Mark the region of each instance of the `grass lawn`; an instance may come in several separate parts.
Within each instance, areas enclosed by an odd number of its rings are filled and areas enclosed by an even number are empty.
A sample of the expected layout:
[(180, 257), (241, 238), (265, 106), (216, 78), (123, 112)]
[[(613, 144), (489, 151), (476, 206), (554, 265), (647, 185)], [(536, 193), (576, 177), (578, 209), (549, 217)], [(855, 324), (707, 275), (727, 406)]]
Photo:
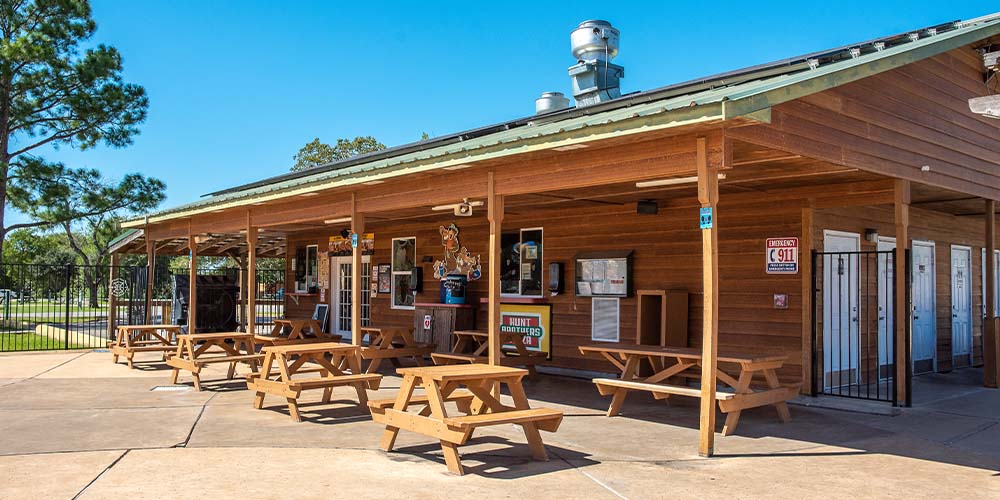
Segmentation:
[[(5, 333), (0, 335), (0, 352), (41, 350), (62, 349), (66, 348), (66, 345), (62, 341), (30, 333), (18, 334)], [(83, 346), (71, 344), (67, 347), (72, 349), (83, 348)]]

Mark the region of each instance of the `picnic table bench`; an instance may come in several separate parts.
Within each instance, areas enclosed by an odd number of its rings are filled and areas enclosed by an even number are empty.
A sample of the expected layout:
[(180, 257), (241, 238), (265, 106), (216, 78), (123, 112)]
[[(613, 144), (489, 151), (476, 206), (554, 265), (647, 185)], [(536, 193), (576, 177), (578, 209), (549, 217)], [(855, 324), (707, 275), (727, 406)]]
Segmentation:
[(371, 361), (364, 372), (369, 373), (376, 373), (383, 360), (390, 359), (396, 366), (401, 358), (412, 358), (418, 366), (424, 366), (424, 358), (432, 353), (437, 347), (433, 344), (419, 343), (414, 340), (412, 328), (402, 327), (362, 327), (360, 332), (368, 338), (368, 345), (361, 348), (362, 359)]
[[(458, 446), (466, 444), (475, 430), (481, 427), (509, 424), (521, 425), (533, 457), (539, 460), (548, 459), (539, 431), (556, 432), (562, 420), (564, 413), (555, 409), (530, 407), (522, 385), (522, 378), (528, 374), (527, 369), (479, 364), (450, 365), (404, 368), (396, 370), (403, 378), (397, 398), (368, 402), (374, 422), (386, 425), (380, 447), (388, 452), (393, 449), (399, 430), (404, 429), (439, 439), (449, 472), (461, 475), (464, 471), (458, 452)], [(491, 392), (496, 384), (507, 384), (514, 406), (503, 405)], [(445, 401), (455, 401), (463, 415), (449, 415), (445, 407)], [(418, 386), (424, 389), (424, 395), (415, 395), (414, 391)], [(406, 411), (412, 406), (420, 406), (419, 412)]]
[(321, 330), (318, 320), (308, 318), (304, 319), (275, 319), (271, 332), (267, 334), (256, 334), (254, 338), (255, 342), (262, 345), (279, 345), (308, 342), (338, 342), (343, 338), (339, 335), (327, 333)]
[[(267, 346), (262, 349), (264, 357), (261, 371), (247, 375), (247, 387), (255, 393), (254, 408), (261, 409), (266, 395), (270, 394), (285, 397), (292, 420), (301, 421), (297, 401), (304, 390), (323, 389), (322, 403), (330, 403), (333, 388), (349, 386), (356, 390), (359, 404), (363, 406), (368, 402), (366, 390), (378, 390), (382, 375), (361, 373), (360, 348), (352, 345), (332, 342), (313, 342), (313, 343)], [(294, 377), (307, 373), (319, 373), (314, 378)]]
[[(167, 364), (172, 367), (171, 384), (176, 384), (180, 370), (185, 370), (191, 372), (195, 390), (200, 391), (200, 372), (205, 365), (216, 363), (230, 363), (227, 379), (234, 379), (236, 363), (247, 363), (252, 370), (256, 370), (259, 362), (263, 359), (263, 355), (254, 353), (253, 335), (249, 333), (228, 332), (226, 333), (208, 333), (179, 335), (175, 354), (167, 360)], [(248, 350), (247, 354), (240, 353), (236, 346), (241, 345), (246, 345)], [(219, 349), (212, 350), (213, 346)]]
[[(578, 347), (582, 354), (594, 353), (602, 356), (621, 371), (620, 379), (598, 378), (592, 379), (600, 394), (605, 396), (612, 395), (612, 400), (607, 413), (608, 417), (618, 415), (629, 391), (637, 390), (649, 392), (657, 399), (665, 399), (672, 395), (701, 398), (701, 390), (695, 387), (666, 383), (671, 377), (696, 375), (688, 371), (701, 366), (702, 355), (700, 350), (693, 348), (663, 347), (620, 343), (603, 343)], [(721, 411), (727, 414), (722, 434), (731, 435), (737, 427), (742, 410), (772, 404), (776, 409), (781, 422), (790, 422), (790, 414), (786, 401), (795, 397), (799, 390), (799, 385), (781, 384), (775, 372), (787, 359), (787, 355), (757, 355), (719, 352), (716, 379), (729, 390), (717, 390), (715, 395)], [(648, 361), (654, 373), (646, 377), (640, 377), (638, 367), (643, 360)], [(750, 386), (757, 374), (763, 375), (767, 388), (758, 391)], [(738, 367), (738, 376), (734, 377), (720, 368), (723, 364)]]
[[(455, 340), (450, 353), (432, 353), (431, 356), (436, 365), (441, 365), (464, 363), (488, 363), (489, 339), (488, 332), (476, 330), (459, 330), (452, 333)], [(510, 332), (500, 332), (501, 352), (500, 366), (524, 366), (529, 372), (529, 376), (537, 376), (535, 365), (547, 360), (547, 354), (540, 351), (532, 351), (527, 348), (522, 334)]]
[(119, 325), (117, 329), (116, 339), (109, 345), (109, 349), (112, 354), (113, 363), (117, 364), (121, 356), (126, 357), (128, 368), (134, 368), (134, 355), (138, 352), (162, 352), (164, 361), (170, 353), (176, 349), (174, 341), (181, 328), (177, 325)]

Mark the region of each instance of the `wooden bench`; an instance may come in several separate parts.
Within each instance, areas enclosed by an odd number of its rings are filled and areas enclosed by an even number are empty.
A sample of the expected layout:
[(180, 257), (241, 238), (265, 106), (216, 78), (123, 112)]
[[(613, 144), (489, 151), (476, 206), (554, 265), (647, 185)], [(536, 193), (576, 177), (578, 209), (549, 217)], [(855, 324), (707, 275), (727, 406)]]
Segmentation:
[(366, 373), (376, 373), (383, 360), (387, 359), (395, 361), (411, 357), (418, 366), (424, 366), (424, 358), (432, 354), (436, 349), (435, 345), (416, 342), (413, 337), (412, 328), (391, 328), (361, 327), (362, 334), (368, 337), (368, 346), (361, 347), (361, 358), (370, 361), (366, 369)]
[[(701, 388), (663, 383), (674, 377), (698, 376), (702, 359), (700, 350), (692, 348), (678, 348), (617, 343), (604, 343), (579, 347), (581, 354), (598, 353), (622, 371), (620, 379), (599, 378), (593, 380), (600, 394), (606, 396), (613, 396), (606, 415), (611, 416), (618, 415), (628, 393), (634, 390), (649, 392), (657, 399), (665, 399), (672, 395), (701, 398)], [(722, 433), (727, 436), (735, 432), (742, 410), (767, 405), (774, 406), (782, 423), (790, 421), (790, 413), (786, 402), (798, 395), (799, 385), (780, 384), (776, 372), (788, 358), (784, 355), (719, 352), (717, 359), (720, 365), (715, 372), (719, 383), (729, 387), (732, 392), (716, 390), (714, 395), (721, 411), (727, 414)], [(640, 377), (638, 368), (641, 361), (647, 361), (655, 373), (646, 377)], [(751, 386), (754, 376), (760, 374), (765, 380), (766, 388), (756, 390)], [(733, 376), (723, 370), (722, 365), (738, 368), (738, 376)]]
[[(556, 432), (564, 416), (559, 410), (530, 407), (521, 382), (528, 372), (524, 369), (475, 363), (426, 367), (403, 368), (396, 371), (404, 377), (396, 400), (381, 400), (369, 404), (373, 420), (386, 426), (380, 447), (392, 452), (399, 430), (404, 429), (426, 435), (439, 440), (449, 472), (464, 474), (457, 447), (466, 444), (475, 429), (486, 426), (512, 424), (521, 426), (533, 457), (540, 460), (548, 459), (539, 431)], [(514, 405), (503, 405), (491, 392), (497, 384), (507, 384)], [(464, 416), (449, 415), (444, 403), (455, 400)], [(415, 387), (423, 387), (425, 396), (414, 395)], [(409, 412), (408, 408), (415, 405), (423, 405), (419, 412)]]
[(180, 326), (176, 325), (122, 325), (117, 327), (117, 334), (114, 341), (109, 342), (108, 347), (112, 355), (113, 363), (117, 364), (120, 357), (125, 356), (128, 368), (134, 368), (134, 354), (140, 352), (162, 352), (164, 361), (168, 358), (170, 352), (177, 350), (173, 340), (180, 331)]
[[(367, 389), (378, 390), (382, 375), (361, 373), (360, 348), (349, 344), (312, 342), (263, 347), (262, 351), (264, 356), (263, 365), (260, 371), (247, 377), (247, 387), (255, 393), (253, 408), (262, 409), (266, 395), (270, 394), (285, 397), (291, 419), (297, 422), (301, 421), (298, 402), (302, 392), (308, 390), (323, 389), (322, 403), (330, 403), (333, 389), (339, 387), (353, 387), (357, 394), (359, 405), (367, 406)], [(319, 377), (293, 378), (304, 373), (318, 373)]]
[(233, 332), (225, 333), (190, 334), (178, 336), (178, 343), (175, 353), (167, 359), (167, 365), (172, 367), (171, 384), (176, 384), (180, 370), (189, 371), (192, 375), (194, 390), (201, 391), (201, 372), (205, 365), (227, 362), (230, 366), (226, 377), (230, 380), (234, 378), (236, 365), (240, 363), (248, 364), (251, 370), (256, 370), (264, 356), (256, 353), (241, 353), (233, 346), (243, 343), (253, 350), (253, 335), (248, 333)]

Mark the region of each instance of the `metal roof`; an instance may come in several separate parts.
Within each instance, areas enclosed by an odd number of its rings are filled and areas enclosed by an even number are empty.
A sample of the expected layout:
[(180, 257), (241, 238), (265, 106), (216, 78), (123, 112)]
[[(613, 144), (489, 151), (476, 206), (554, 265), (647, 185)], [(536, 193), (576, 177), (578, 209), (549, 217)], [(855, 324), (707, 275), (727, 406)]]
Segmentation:
[(605, 103), (528, 117), (396, 147), (211, 193), (205, 198), (124, 223), (124, 227), (138, 227), (145, 223), (187, 216), (209, 210), (241, 205), (249, 200), (257, 201), (391, 177), (610, 137), (694, 123), (750, 116), (766, 120), (771, 106), (861, 79), (1000, 34), (1000, 13), (971, 20), (940, 24), (900, 34), (804, 55), (623, 96)]

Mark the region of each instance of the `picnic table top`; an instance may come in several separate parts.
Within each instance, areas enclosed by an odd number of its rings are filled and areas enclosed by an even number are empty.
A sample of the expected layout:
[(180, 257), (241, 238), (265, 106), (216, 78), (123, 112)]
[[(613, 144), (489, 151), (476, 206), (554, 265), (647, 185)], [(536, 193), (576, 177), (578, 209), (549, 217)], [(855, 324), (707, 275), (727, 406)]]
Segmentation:
[[(627, 343), (603, 343), (580, 346), (580, 352), (604, 352), (631, 355), (670, 357), (693, 359), (702, 359), (702, 353), (699, 348), (681, 347), (668, 347), (649, 345), (643, 345)], [(757, 363), (773, 361), (784, 361), (788, 359), (788, 355), (780, 354), (755, 354), (726, 351), (719, 350), (717, 361), (736, 363)]]
[(204, 333), (184, 334), (178, 335), (178, 339), (184, 339), (196, 341), (201, 340), (230, 339), (240, 339), (253, 337), (253, 334), (244, 332), (218, 332), (216, 333)]
[(528, 375), (528, 370), (512, 367), (483, 364), (456, 364), (454, 365), (442, 365), (418, 367), (398, 368), (397, 373), (401, 375), (413, 375), (425, 379), (429, 379), (441, 382), (469, 380), (517, 377), (522, 377)]
[(319, 352), (346, 351), (357, 350), (359, 346), (337, 342), (311, 342), (309, 343), (287, 344), (272, 346), (266, 346), (262, 348), (262, 352), (268, 353), (283, 354), (293, 353), (297, 354)]
[(318, 320), (311, 318), (279, 318), (273, 319), (273, 323), (281, 323), (292, 324), (297, 322), (301, 322), (305, 323), (310, 322), (318, 322)]
[(143, 324), (139, 325), (118, 325), (117, 328), (119, 330), (179, 330), (182, 328), (178, 325), (160, 325)]

